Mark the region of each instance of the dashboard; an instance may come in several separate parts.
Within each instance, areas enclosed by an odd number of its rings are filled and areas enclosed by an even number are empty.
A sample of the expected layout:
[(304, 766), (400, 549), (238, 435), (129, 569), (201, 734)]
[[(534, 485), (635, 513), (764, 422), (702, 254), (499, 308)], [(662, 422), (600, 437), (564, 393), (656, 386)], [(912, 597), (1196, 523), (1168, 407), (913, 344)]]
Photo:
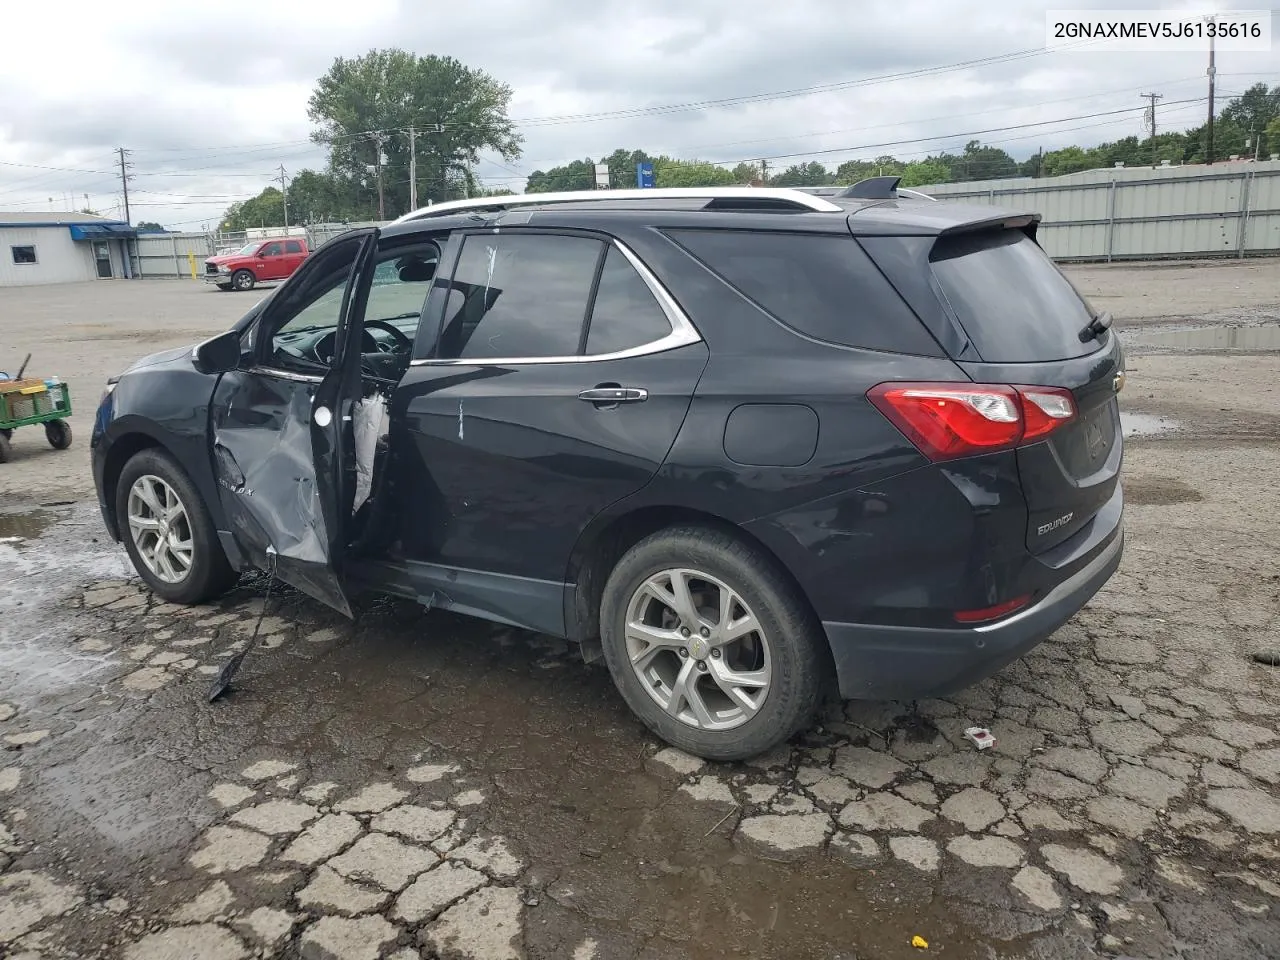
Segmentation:
[[(273, 342), (274, 350), (307, 363), (328, 367), (332, 362), (337, 334), (331, 326), (283, 331), (275, 335)], [(402, 354), (407, 357), (407, 344), (411, 344), (418, 326), (418, 314), (410, 318), (396, 318), (368, 322), (362, 333), (361, 354), (379, 356)], [(401, 340), (393, 335), (388, 326), (400, 331), (405, 339)]]

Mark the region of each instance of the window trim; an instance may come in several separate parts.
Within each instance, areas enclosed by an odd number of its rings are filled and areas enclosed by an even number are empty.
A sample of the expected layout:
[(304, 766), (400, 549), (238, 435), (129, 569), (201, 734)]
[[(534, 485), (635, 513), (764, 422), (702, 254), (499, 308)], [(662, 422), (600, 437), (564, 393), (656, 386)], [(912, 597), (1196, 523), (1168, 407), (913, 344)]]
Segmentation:
[[(624, 359), (659, 353), (700, 342), (702, 338), (693, 323), (662, 284), (637, 255), (618, 239), (610, 237), (605, 241), (606, 249), (610, 244), (619, 250), (637, 272), (657, 301), (670, 326), (670, 332), (661, 338), (614, 353), (592, 355), (580, 354), (564, 356), (492, 358), (425, 358), (410, 360), (410, 366), (465, 366), (478, 367), (504, 365), (557, 364), (596, 362)], [(594, 304), (594, 297), (588, 305)]]
[[(36, 244), (11, 244), (10, 248), (12, 264), (16, 266), (34, 266), (39, 264), (38, 252)], [(33, 259), (29, 261), (18, 261), (16, 254), (16, 250), (27, 248), (31, 250)]]

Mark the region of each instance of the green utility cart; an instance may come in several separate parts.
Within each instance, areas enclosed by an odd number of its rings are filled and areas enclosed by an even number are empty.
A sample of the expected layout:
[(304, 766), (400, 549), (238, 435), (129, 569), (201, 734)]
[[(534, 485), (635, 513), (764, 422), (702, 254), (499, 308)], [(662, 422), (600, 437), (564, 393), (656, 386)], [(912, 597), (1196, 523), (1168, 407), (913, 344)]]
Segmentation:
[(10, 441), (15, 428), (43, 423), (47, 440), (55, 449), (64, 450), (72, 444), (72, 431), (66, 419), (71, 413), (71, 404), (68, 386), (58, 378), (23, 378), (30, 354), (16, 377), (11, 378), (0, 371), (0, 463), (8, 462), (11, 452)]

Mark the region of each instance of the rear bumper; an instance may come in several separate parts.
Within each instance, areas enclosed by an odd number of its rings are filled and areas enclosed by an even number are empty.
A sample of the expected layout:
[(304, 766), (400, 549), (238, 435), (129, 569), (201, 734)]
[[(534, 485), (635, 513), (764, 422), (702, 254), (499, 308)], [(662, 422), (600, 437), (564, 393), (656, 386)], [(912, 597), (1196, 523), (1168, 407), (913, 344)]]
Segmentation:
[(835, 662), (840, 692), (845, 699), (890, 700), (948, 695), (984, 679), (1037, 646), (1081, 609), (1116, 571), (1122, 559), (1124, 534), (1122, 525), (1117, 525), (1112, 539), (1089, 562), (1051, 590), (1033, 606), (996, 623), (966, 628), (869, 625), (829, 622), (823, 623)]

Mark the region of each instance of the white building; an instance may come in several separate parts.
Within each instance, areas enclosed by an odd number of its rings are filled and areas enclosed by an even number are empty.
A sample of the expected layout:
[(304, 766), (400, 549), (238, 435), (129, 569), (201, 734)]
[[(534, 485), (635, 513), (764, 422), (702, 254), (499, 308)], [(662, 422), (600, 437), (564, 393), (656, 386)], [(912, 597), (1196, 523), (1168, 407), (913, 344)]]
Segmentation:
[(127, 223), (90, 214), (63, 212), (0, 212), (0, 286), (47, 284), (116, 278), (131, 278), (136, 274), (133, 257), (136, 253), (136, 230)]

